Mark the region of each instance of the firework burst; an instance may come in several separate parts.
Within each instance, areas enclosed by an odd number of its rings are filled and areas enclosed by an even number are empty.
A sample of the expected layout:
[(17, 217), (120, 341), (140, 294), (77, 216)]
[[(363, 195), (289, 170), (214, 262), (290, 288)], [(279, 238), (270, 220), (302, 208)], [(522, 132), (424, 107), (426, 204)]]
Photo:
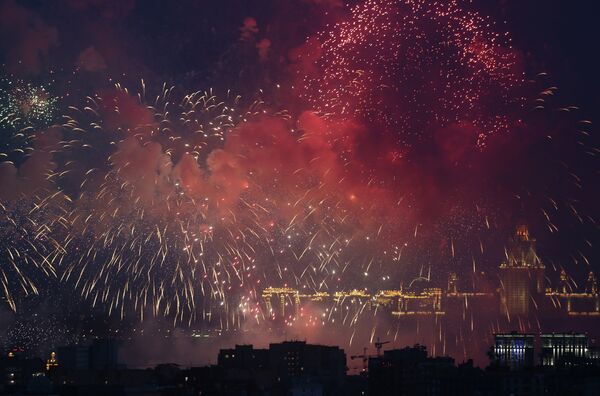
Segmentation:
[(49, 87), (45, 85), (37, 85), (19, 80), (0, 79), (0, 130), (2, 134), (0, 138), (0, 160), (7, 161), (13, 161), (23, 158), (32, 151), (31, 143), (37, 131), (42, 130), (47, 127), (53, 122), (57, 108), (57, 98), (51, 95)]
[[(523, 211), (554, 235), (564, 223), (595, 224), (578, 202), (586, 179), (563, 155), (567, 148), (595, 162), (597, 151), (586, 139), (588, 123), (576, 117), (576, 109), (568, 106), (556, 113), (555, 88), (543, 88), (527, 83), (508, 35), (495, 33), (488, 19), (458, 6), (457, 2), (369, 0), (351, 8), (348, 18), (334, 25), (306, 44), (320, 55), (297, 70), (301, 84), (295, 91), (314, 109), (294, 116), (275, 111), (262, 101), (204, 91), (187, 94), (165, 85), (155, 93), (142, 81), (140, 92), (131, 92), (120, 85), (90, 95), (63, 115), (58, 146), (43, 151), (54, 166), (43, 169), (49, 192), (20, 205), (4, 205), (3, 255), (10, 258), (3, 267), (5, 295), (14, 309), (10, 290), (36, 291), (36, 285), (22, 269), (41, 267), (40, 273), (57, 277), (91, 303), (121, 317), (167, 316), (177, 323), (212, 322), (223, 328), (237, 327), (248, 317), (259, 322), (275, 316), (260, 305), (261, 292), (271, 286), (315, 295), (357, 288), (357, 293), (343, 294), (326, 311), (305, 314), (309, 325), (332, 323), (355, 326), (367, 305), (364, 289), (396, 289), (446, 276), (445, 268), (468, 268), (475, 278), (502, 247), (497, 234), (513, 228), (515, 211)], [(36, 119), (31, 105), (16, 107), (3, 120)], [(555, 180), (535, 180), (538, 174), (567, 176), (569, 189), (557, 186)], [(574, 141), (557, 140), (575, 125), (581, 128)], [(552, 156), (552, 161), (527, 153), (532, 147)], [(296, 318), (290, 314), (282, 319), (289, 326)], [(18, 238), (19, 255), (9, 239)], [(585, 250), (575, 257), (588, 260)]]

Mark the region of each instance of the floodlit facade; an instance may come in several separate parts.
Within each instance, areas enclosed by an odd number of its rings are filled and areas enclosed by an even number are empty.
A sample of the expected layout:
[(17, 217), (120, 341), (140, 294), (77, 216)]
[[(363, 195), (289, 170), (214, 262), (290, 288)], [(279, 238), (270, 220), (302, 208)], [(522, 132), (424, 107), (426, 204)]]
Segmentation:
[(534, 348), (535, 336), (532, 334), (522, 334), (513, 332), (511, 333), (496, 334), (493, 350), (493, 360), (498, 366), (508, 367), (512, 370), (516, 370), (535, 366), (535, 355)]
[(542, 365), (547, 366), (579, 364), (588, 358), (588, 339), (585, 334), (573, 333), (556, 333), (551, 334), (541, 334), (542, 351), (541, 355)]

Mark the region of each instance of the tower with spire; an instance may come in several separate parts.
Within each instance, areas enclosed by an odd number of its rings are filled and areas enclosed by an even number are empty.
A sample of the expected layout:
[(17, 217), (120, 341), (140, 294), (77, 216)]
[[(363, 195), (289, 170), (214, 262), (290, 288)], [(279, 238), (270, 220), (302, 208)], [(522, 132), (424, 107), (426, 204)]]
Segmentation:
[(509, 240), (505, 249), (506, 260), (501, 263), (500, 268), (501, 292), (501, 310), (510, 316), (521, 315), (525, 316), (529, 314), (533, 301), (544, 295), (545, 289), (545, 267), (538, 256), (536, 250), (536, 240), (530, 237), (529, 231), (527, 225), (521, 225), (517, 227), (515, 235)]

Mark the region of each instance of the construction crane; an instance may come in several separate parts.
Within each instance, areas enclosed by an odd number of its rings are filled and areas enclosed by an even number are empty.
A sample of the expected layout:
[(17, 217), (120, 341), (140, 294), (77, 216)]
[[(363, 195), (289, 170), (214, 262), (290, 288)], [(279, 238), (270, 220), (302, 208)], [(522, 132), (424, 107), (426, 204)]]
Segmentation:
[(367, 372), (367, 366), (369, 355), (367, 354), (367, 350), (366, 346), (363, 350), (363, 354), (361, 355), (352, 355), (351, 358), (352, 360), (356, 359), (361, 358), (363, 363), (363, 368), (361, 372), (363, 374)]
[(381, 350), (383, 346), (384, 345), (390, 343), (390, 341), (380, 341), (379, 337), (377, 340), (374, 344), (375, 348), (376, 348), (377, 352), (376, 356), (371, 356), (367, 354), (367, 350), (366, 346), (363, 350), (363, 354), (359, 355), (352, 355), (351, 358), (352, 360), (357, 359), (362, 359), (363, 365), (362, 373), (367, 373), (368, 359), (374, 357), (380, 357), (381, 355)]
[(381, 355), (381, 350), (383, 346), (384, 345), (390, 343), (390, 341), (380, 341), (379, 336), (374, 344), (377, 351), (377, 357), (380, 357)]

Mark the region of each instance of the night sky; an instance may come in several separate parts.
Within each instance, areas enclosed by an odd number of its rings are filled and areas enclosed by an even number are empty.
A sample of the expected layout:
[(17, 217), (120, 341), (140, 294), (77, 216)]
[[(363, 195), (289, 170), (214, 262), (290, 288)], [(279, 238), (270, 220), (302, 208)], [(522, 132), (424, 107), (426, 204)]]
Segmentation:
[[(529, 225), (551, 286), (564, 268), (575, 291), (583, 285), (589, 271), (598, 271), (599, 141), (595, 124), (600, 101), (597, 8), (592, 2), (540, 1), (299, 0), (295, 1), (135, 1), (66, 0), (58, 1), (0, 1), (0, 297), (2, 343), (41, 348), (80, 339), (83, 333), (122, 331), (130, 336), (143, 329), (243, 330), (243, 335), (229, 335), (233, 341), (262, 342), (270, 337), (250, 337), (247, 332), (274, 327), (260, 300), (266, 287), (292, 287), (304, 293), (411, 288), (423, 280), (428, 286), (446, 288), (449, 272), (458, 273), (461, 289), (494, 291), (506, 241), (521, 222)], [(358, 348), (375, 335), (398, 337), (397, 346), (414, 339), (390, 321), (373, 325), (370, 318), (335, 322), (306, 306), (307, 325), (329, 330), (300, 333), (313, 339)], [(447, 328), (462, 328), (464, 317), (448, 320)], [(340, 329), (345, 338), (332, 339), (330, 329)], [(491, 332), (487, 317), (475, 326)], [(304, 331), (299, 324), (286, 335)], [(540, 321), (531, 317), (527, 329)]]

